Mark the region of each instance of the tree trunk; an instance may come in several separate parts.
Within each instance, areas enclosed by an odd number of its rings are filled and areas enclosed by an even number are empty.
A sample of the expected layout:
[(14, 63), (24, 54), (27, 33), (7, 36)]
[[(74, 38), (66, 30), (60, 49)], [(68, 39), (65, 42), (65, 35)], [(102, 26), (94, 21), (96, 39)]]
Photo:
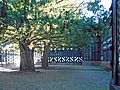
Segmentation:
[(49, 45), (44, 42), (44, 49), (42, 62), (42, 68), (46, 68), (49, 67), (48, 62), (48, 57)]
[(26, 42), (22, 41), (19, 42), (20, 50), (20, 71), (27, 71), (34, 72), (35, 71), (34, 62), (34, 58), (33, 60), (34, 54), (34, 50), (30, 48), (28, 44)]

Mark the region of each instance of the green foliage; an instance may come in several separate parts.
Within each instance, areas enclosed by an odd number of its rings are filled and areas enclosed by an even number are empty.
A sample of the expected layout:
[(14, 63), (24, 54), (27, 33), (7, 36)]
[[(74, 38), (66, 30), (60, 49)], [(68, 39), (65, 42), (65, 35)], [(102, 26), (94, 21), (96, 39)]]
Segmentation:
[(110, 31), (110, 18), (111, 20), (110, 12), (105, 9), (103, 5), (100, 4), (100, 0), (96, 0), (95, 2), (91, 2), (88, 4), (88, 8), (87, 6), (88, 11), (92, 11), (94, 15), (91, 17), (86, 19), (88, 23), (89, 22), (90, 22), (89, 26), (91, 27), (88, 27), (92, 29), (92, 32), (94, 32), (94, 34), (100, 33), (98, 34), (103, 35), (107, 32), (108, 32), (109, 29)]
[[(43, 41), (45, 41), (49, 43), (50, 41), (55, 42), (57, 41), (58, 42), (60, 41), (63, 35), (60, 33), (63, 31), (64, 27), (64, 18), (69, 18), (64, 16), (66, 16), (66, 14), (65, 13), (71, 9), (72, 10), (74, 10), (75, 6), (75, 4), (69, 3), (68, 4), (68, 0), (52, 0), (42, 0), (39, 2), (35, 2), (35, 0), (7, 0), (7, 16), (8, 16), (6, 20), (5, 20), (2, 18), (1, 17), (2, 25), (6, 25), (7, 26), (3, 28), (5, 29), (1, 29), (3, 35), (1, 36), (4, 43), (5, 40), (9, 40), (13, 42), (15, 42), (23, 41), (27, 42), (29, 46), (31, 42), (34, 42), (35, 46), (39, 44), (36, 43)], [(72, 8), (68, 8), (68, 6), (70, 7)], [(7, 22), (2, 22), (5, 21)]]
[[(74, 3), (73, 4), (74, 0), (71, 3), (71, 0), (40, 0), (40, 2), (36, 2), (35, 0), (7, 0), (7, 20), (4, 20), (2, 17), (1, 20), (2, 25), (5, 25), (5, 27), (1, 29), (0, 34), (1, 40), (9, 40), (14, 42), (17, 43), (22, 40), (28, 43), (28, 45), (30, 45), (32, 41), (34, 43), (34, 47), (40, 48), (41, 47), (40, 42), (44, 41), (48, 43), (48, 44), (52, 44), (55, 47), (74, 47), (81, 48), (89, 46), (92, 42), (93, 37), (95, 33), (99, 30), (100, 31), (104, 28), (108, 29), (108, 27), (104, 27), (106, 22), (107, 21), (103, 19), (108, 16), (108, 12), (105, 12), (102, 6), (98, 5), (98, 2), (88, 4), (92, 6), (89, 10), (93, 11), (93, 12), (95, 15), (94, 16), (89, 18), (87, 17), (80, 17), (80, 11), (76, 10), (81, 6)], [(98, 20), (98, 22), (95, 21)]]

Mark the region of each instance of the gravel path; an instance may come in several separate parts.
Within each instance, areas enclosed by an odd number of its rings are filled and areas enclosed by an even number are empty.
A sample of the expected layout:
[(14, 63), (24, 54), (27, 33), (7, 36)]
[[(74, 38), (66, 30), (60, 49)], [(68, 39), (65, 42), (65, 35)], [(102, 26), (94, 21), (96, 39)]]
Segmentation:
[(37, 69), (37, 72), (32, 73), (30, 72), (22, 73), (24, 72), (0, 72), (0, 90), (109, 90), (109, 84), (111, 76), (111, 72), (106, 71), (102, 68), (98, 66), (89, 66), (71, 65), (51, 65), (49, 69)]

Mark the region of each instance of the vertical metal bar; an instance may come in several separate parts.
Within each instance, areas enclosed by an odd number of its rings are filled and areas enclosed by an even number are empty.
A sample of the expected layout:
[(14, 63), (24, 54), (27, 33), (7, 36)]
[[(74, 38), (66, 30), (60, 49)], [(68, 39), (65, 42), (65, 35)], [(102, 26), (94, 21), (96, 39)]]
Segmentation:
[(112, 5), (113, 3), (112, 9), (113, 7), (112, 15), (113, 13), (112, 18), (112, 25), (113, 23), (112, 28), (112, 58), (113, 66), (112, 77), (114, 81), (115, 79), (115, 85), (119, 84), (118, 83), (118, 78), (117, 65), (117, 58), (118, 60), (117, 55), (118, 57), (117, 48), (118, 48), (117, 45), (117, 5), (116, 7), (117, 3), (117, 0), (112, 0)]
[(116, 0), (112, 0), (112, 4), (113, 2), (112, 7), (113, 11), (112, 12), (112, 25), (113, 23), (112, 28), (112, 60), (113, 66), (112, 77), (114, 81), (115, 79), (115, 67), (116, 61), (115, 63), (116, 57), (115, 59), (116, 55), (115, 49), (116, 51), (115, 47), (116, 49), (115, 45), (116, 47), (116, 5), (115, 7)]
[(117, 53), (116, 66), (116, 85), (119, 85), (119, 52), (120, 48), (119, 50), (120, 45), (119, 41), (120, 41), (119, 35), (119, 31), (120, 21), (119, 23), (120, 16), (118, 15), (120, 12), (119, 13), (120, 6), (118, 6), (120, 3), (120, 1), (118, 0), (117, 0), (116, 5), (116, 19), (117, 17), (116, 24), (116, 31), (117, 35), (116, 38), (116, 42), (117, 46), (116, 44), (117, 50), (116, 54)]

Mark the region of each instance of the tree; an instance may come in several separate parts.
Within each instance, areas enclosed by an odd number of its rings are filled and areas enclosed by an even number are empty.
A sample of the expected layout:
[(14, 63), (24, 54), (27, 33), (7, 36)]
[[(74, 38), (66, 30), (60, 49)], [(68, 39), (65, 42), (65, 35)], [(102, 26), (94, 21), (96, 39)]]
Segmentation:
[[(93, 14), (90, 18), (89, 16), (90, 19), (87, 18), (88, 21), (89, 19), (89, 22), (91, 18), (91, 21), (91, 23), (89, 25), (93, 30), (96, 34), (97, 33), (103, 32), (100, 34), (103, 34), (107, 32), (110, 28), (110, 12), (105, 9), (103, 5), (100, 4), (101, 0), (97, 0), (93, 2), (91, 2), (89, 3), (87, 9), (89, 10), (87, 11), (92, 11)], [(95, 23), (92, 23), (93, 22)]]
[[(79, 11), (79, 7), (85, 2), (81, 2), (78, 6), (76, 3), (70, 2), (72, 0), (40, 0), (40, 2), (36, 2), (35, 0), (7, 0), (6, 7), (7, 5), (7, 18), (2, 17), (0, 18), (2, 22), (1, 23), (2, 28), (1, 29), (1, 41), (3, 41), (10, 40), (11, 42), (19, 44), (21, 61), (20, 66), (20, 71), (35, 71), (34, 65), (33, 54), (34, 50), (41, 47), (39, 43), (43, 43), (44, 45), (44, 53), (42, 63), (43, 68), (48, 67), (48, 58), (47, 54), (50, 46), (51, 44), (55, 47), (59, 47), (63, 46), (70, 47), (84, 47), (88, 45), (91, 38), (92, 33), (87, 31), (89, 26), (85, 23), (89, 20), (83, 21), (86, 19), (80, 19), (80, 14), (81, 8)], [(4, 27), (2, 26), (5, 25)], [(87, 25), (88, 27), (85, 26)]]
[[(20, 65), (20, 71), (35, 71), (34, 65), (33, 54), (35, 48), (40, 46), (37, 44), (40, 42), (44, 42), (44, 56), (48, 55), (46, 53), (51, 42), (53, 44), (62, 40), (63, 40), (63, 37), (61, 36), (65, 35), (60, 33), (63, 31), (64, 26), (64, 14), (66, 11), (71, 9), (74, 10), (73, 8), (76, 8), (75, 4), (71, 3), (68, 3), (68, 0), (62, 1), (64, 0), (55, 0), (51, 1), (47, 0), (42, 0), (39, 2), (34, 1), (36, 0), (7, 0), (7, 5), (6, 3), (7, 9), (7, 15), (6, 22), (2, 22), (2, 25), (6, 25), (6, 27), (3, 27), (5, 28), (1, 30), (2, 34), (1, 40), (5, 40), (3, 42), (7, 40), (10, 40), (11, 42), (19, 44), (20, 52), (20, 56), (21, 60)], [(43, 62), (44, 65), (43, 66), (47, 67), (49, 63), (45, 63)], [(47, 57), (43, 57), (43, 61), (47, 61)], [(1, 16), (1, 21), (4, 20), (3, 16), (2, 18)], [(62, 15), (63, 17), (61, 17)]]
[[(17, 43), (19, 44), (20, 52), (20, 56), (21, 60), (20, 65), (20, 71), (35, 71), (34, 64), (33, 56), (34, 50), (34, 42), (35, 42), (33, 38), (35, 37), (33, 36), (36, 36), (38, 28), (39, 28), (38, 25), (39, 22), (38, 21), (36, 18), (36, 12), (35, 10), (36, 6), (34, 5), (38, 5), (35, 1), (27, 0), (21, 1), (23, 0), (8, 0), (7, 3), (7, 16), (8, 16), (6, 20), (4, 21), (7, 21), (2, 24), (7, 26), (3, 28), (5, 29), (2, 29), (4, 33), (3, 32), (3, 36), (2, 40), (4, 40), (3, 42), (7, 40), (11, 40), (9, 41)], [(2, 20), (4, 20), (3, 15), (1, 19)]]
[(108, 32), (110, 29), (110, 12), (105, 9), (100, 3), (101, 0), (96, 0), (95, 2), (91, 2), (88, 4), (88, 8), (86, 8), (94, 14), (90, 17), (88, 18), (86, 18), (86, 20), (89, 24), (87, 25), (89, 25), (88, 30), (92, 33), (93, 33), (94, 42), (95, 46), (94, 46), (95, 48), (94, 53), (95, 51), (95, 55), (93, 52), (94, 58), (95, 59), (98, 61), (101, 60), (101, 56), (104, 54), (102, 54), (103, 52), (103, 48), (102, 46), (103, 42), (102, 44), (103, 37), (107, 31)]
[(42, 67), (44, 68), (48, 67), (48, 51), (50, 47), (51, 43), (52, 45), (52, 46), (57, 48), (62, 46), (66, 46), (64, 45), (67, 44), (66, 34), (67, 35), (65, 32), (66, 25), (65, 25), (67, 21), (66, 18), (71, 19), (69, 18), (74, 18), (72, 17), (67, 17), (67, 12), (71, 11), (72, 12), (76, 15), (77, 15), (76, 12), (77, 7), (78, 9), (77, 5), (72, 2), (70, 4), (69, 0), (60, 0), (62, 1), (57, 0), (59, 1), (52, 3), (54, 2), (50, 2), (46, 4), (48, 5), (45, 4), (43, 7), (43, 12), (41, 12), (45, 14), (43, 16), (41, 15), (42, 22), (42, 26), (43, 26), (41, 30), (45, 30), (46, 32), (44, 36), (43, 35), (44, 40), (41, 41), (44, 42), (44, 50), (42, 63)]

